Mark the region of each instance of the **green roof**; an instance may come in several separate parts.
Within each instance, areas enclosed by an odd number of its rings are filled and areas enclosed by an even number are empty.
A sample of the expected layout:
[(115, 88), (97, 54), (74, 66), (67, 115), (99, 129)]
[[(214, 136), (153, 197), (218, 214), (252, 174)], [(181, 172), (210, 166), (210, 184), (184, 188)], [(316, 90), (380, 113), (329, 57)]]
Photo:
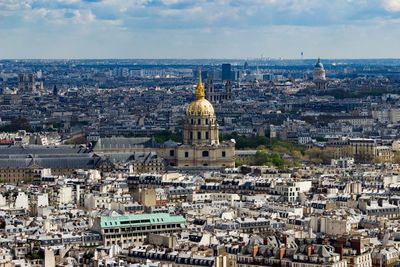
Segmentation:
[(154, 213), (150, 214), (137, 214), (122, 216), (111, 216), (101, 217), (100, 222), (101, 227), (104, 228), (122, 227), (127, 226), (138, 226), (153, 225), (171, 223), (186, 223), (186, 219), (182, 216), (174, 216), (167, 213)]

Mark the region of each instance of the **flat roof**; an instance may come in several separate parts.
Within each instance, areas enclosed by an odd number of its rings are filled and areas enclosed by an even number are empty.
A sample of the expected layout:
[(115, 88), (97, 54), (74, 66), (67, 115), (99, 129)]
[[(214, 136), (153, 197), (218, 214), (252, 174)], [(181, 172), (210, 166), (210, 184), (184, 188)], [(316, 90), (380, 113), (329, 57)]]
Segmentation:
[(178, 215), (178, 216), (171, 215), (167, 213), (153, 213), (149, 214), (137, 214), (122, 216), (106, 216), (100, 218), (100, 226), (103, 228), (124, 227), (125, 226), (134, 226), (141, 225), (139, 226), (148, 225), (153, 225), (171, 223), (186, 223), (186, 219), (182, 216)]

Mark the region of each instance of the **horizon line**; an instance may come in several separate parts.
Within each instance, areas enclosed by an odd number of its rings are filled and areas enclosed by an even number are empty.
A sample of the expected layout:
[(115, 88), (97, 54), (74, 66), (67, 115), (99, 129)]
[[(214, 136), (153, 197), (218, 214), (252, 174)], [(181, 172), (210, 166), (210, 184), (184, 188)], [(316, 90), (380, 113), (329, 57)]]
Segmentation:
[(379, 58), (381, 57), (359, 58), (334, 58), (314, 57), (299, 59), (301, 58), (275, 58), (271, 57), (251, 58), (180, 58), (176, 57), (144, 58), (133, 58), (129, 57), (123, 58), (124, 57), (106, 58), (81, 58), (75, 57), (77, 58), (0, 58), (0, 61), (7, 61), (9, 60), (20, 61), (51, 60), (55, 61), (82, 60), (180, 60), (184, 61), (197, 60), (207, 60), (224, 61), (222, 60), (236, 61), (240, 60), (241, 61), (262, 60), (267, 61), (299, 61), (316, 60), (319, 58), (322, 60), (327, 60), (331, 61), (336, 60), (400, 60), (400, 57), (385, 57)]

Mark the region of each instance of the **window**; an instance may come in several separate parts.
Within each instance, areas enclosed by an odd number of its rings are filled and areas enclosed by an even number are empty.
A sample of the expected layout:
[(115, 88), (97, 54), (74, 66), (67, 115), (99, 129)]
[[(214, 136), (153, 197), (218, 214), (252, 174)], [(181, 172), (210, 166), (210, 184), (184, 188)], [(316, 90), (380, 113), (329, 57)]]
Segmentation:
[(209, 124), (209, 120), (207, 119), (205, 119), (205, 124), (208, 125)]
[(185, 158), (188, 158), (189, 156), (189, 152), (185, 152)]
[(202, 124), (201, 123), (201, 119), (198, 119), (198, 125)]
[(190, 132), (190, 140), (194, 139), (193, 138), (193, 132)]
[(194, 120), (192, 118), (191, 120), (191, 124), (193, 125), (194, 124)]
[(208, 157), (209, 155), (209, 151), (202, 151), (202, 156), (204, 157)]
[(209, 132), (206, 132), (206, 138), (208, 141), (209, 137)]
[(174, 150), (170, 150), (170, 155), (172, 158), (175, 154), (175, 151)]
[(197, 139), (201, 139), (201, 132), (199, 132), (201, 131), (197, 132)]

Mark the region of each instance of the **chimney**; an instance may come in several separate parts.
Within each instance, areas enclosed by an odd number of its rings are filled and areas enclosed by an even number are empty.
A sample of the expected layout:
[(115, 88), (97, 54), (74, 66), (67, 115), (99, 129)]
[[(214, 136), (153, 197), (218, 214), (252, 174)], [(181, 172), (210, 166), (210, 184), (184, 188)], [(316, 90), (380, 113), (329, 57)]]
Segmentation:
[(360, 255), (361, 253), (361, 241), (359, 237), (352, 239), (351, 242), (351, 247), (357, 251), (357, 255)]
[(252, 253), (252, 257), (256, 257), (259, 249), (259, 246), (258, 245), (254, 245), (253, 248)]
[(288, 240), (287, 235), (283, 235), (283, 242), (285, 246), (286, 249), (287, 247), (287, 243), (288, 242), (287, 238)]
[(307, 256), (310, 257), (313, 253), (313, 246), (311, 245), (307, 247)]
[(279, 250), (279, 259), (282, 260), (284, 258), (285, 254), (285, 247), (281, 247)]
[(342, 245), (341, 247), (339, 247), (340, 260), (344, 259), (343, 258), (343, 256), (344, 252), (343, 254), (344, 250)]
[(335, 252), (339, 254), (340, 254), (340, 259), (342, 260), (343, 255), (344, 247), (346, 243), (346, 239), (343, 237), (339, 238), (338, 238), (335, 244)]

